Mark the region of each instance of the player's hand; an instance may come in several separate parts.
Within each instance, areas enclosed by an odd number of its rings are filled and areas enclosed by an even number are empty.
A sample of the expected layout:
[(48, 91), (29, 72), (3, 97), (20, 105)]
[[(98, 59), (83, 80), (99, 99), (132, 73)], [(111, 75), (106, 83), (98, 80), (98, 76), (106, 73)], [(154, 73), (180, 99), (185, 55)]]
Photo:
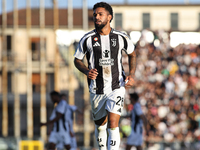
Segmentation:
[(94, 79), (92, 80), (96, 79), (96, 78), (98, 75), (97, 69), (93, 69), (89, 70), (89, 72), (87, 73), (87, 77), (90, 79)]
[(134, 85), (134, 81), (133, 77), (129, 75), (129, 76), (126, 77), (125, 82), (125, 87), (132, 87)]
[(75, 136), (73, 132), (70, 131), (70, 136), (73, 137)]

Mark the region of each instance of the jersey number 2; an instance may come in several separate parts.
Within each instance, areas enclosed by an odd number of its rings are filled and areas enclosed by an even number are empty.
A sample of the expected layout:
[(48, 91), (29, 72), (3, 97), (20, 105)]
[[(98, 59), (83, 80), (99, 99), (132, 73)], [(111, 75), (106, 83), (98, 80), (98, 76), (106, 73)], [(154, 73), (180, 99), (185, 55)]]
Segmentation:
[(123, 107), (123, 103), (124, 101), (123, 97), (119, 96), (117, 97), (118, 101), (117, 100), (116, 105), (121, 106)]

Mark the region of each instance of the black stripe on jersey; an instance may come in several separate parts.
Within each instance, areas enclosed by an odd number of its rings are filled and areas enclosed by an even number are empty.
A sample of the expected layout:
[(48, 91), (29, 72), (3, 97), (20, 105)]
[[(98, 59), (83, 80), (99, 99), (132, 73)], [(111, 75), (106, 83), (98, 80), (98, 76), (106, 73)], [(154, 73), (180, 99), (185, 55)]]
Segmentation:
[[(102, 66), (99, 66), (99, 59), (102, 58), (101, 45), (100, 35), (98, 34), (96, 34), (91, 37), (93, 49), (94, 56), (94, 60), (95, 68), (97, 69), (98, 73), (98, 75), (95, 81), (96, 81), (96, 94), (101, 94), (105, 93), (103, 91), (104, 86)], [(98, 46), (95, 46), (96, 43), (98, 43)]]
[(83, 52), (86, 53), (87, 49), (87, 41), (88, 37), (84, 40), (83, 47)]
[(119, 45), (119, 39), (117, 34), (110, 33), (109, 37), (110, 41), (110, 47), (111, 55), (111, 59), (115, 60), (114, 61), (114, 65), (111, 66), (112, 78), (112, 90), (114, 90), (120, 87), (119, 84), (119, 76), (118, 61)]
[(56, 131), (59, 132), (59, 120), (57, 120), (56, 123)]
[(62, 121), (63, 127), (65, 130), (66, 132), (67, 128), (66, 130), (65, 119), (65, 115), (63, 113), (62, 117)]
[[(66, 132), (67, 129), (65, 123), (65, 115), (63, 114), (61, 118), (63, 126), (63, 127), (65, 130)], [(59, 126), (59, 120), (57, 120), (56, 123), (56, 130), (58, 133), (60, 129)]]
[(128, 45), (127, 41), (125, 37), (121, 35), (122, 39), (123, 37), (124, 45), (124, 49), (127, 50), (127, 45)]

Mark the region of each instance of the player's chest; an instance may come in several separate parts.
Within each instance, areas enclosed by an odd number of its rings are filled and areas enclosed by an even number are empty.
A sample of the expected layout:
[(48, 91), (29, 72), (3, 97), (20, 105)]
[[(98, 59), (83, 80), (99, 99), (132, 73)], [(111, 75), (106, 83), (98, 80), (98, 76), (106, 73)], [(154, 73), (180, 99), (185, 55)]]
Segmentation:
[(118, 36), (116, 35), (110, 36), (112, 35), (100, 36), (96, 35), (90, 38), (91, 41), (89, 45), (88, 44), (88, 48), (90, 52), (95, 54), (98, 55), (103, 56), (101, 57), (108, 58), (112, 56), (110, 55), (117, 55), (119, 52), (121, 48), (120, 49), (120, 44)]

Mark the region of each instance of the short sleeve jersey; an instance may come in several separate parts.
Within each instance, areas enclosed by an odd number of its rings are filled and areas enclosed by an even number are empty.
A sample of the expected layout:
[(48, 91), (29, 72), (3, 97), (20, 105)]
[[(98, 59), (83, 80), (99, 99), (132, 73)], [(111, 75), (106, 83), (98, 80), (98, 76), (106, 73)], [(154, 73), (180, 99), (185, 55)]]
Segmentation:
[(69, 106), (65, 100), (61, 100), (54, 109), (50, 117), (50, 120), (53, 120), (56, 116), (56, 114), (57, 112), (62, 114), (62, 116), (58, 121), (54, 122), (54, 124), (53, 131), (60, 132), (67, 131), (68, 129), (68, 122), (67, 117), (68, 119), (67, 112), (68, 108), (69, 110)]
[(120, 86), (124, 86), (125, 74), (123, 70), (122, 61), (122, 50), (126, 52), (128, 54), (132, 53), (134, 50), (134, 46), (132, 42), (129, 37), (125, 34), (119, 31), (112, 29), (109, 35), (101, 35), (96, 32), (96, 30), (89, 32), (83, 36), (79, 43), (79, 45), (74, 55), (76, 58), (82, 60), (86, 54), (86, 56), (88, 63), (88, 69), (92, 69), (96, 68), (98, 72), (98, 77), (94, 80), (92, 80), (88, 79), (88, 83), (90, 92), (98, 94), (103, 94), (111, 92), (116, 89), (120, 88)]

